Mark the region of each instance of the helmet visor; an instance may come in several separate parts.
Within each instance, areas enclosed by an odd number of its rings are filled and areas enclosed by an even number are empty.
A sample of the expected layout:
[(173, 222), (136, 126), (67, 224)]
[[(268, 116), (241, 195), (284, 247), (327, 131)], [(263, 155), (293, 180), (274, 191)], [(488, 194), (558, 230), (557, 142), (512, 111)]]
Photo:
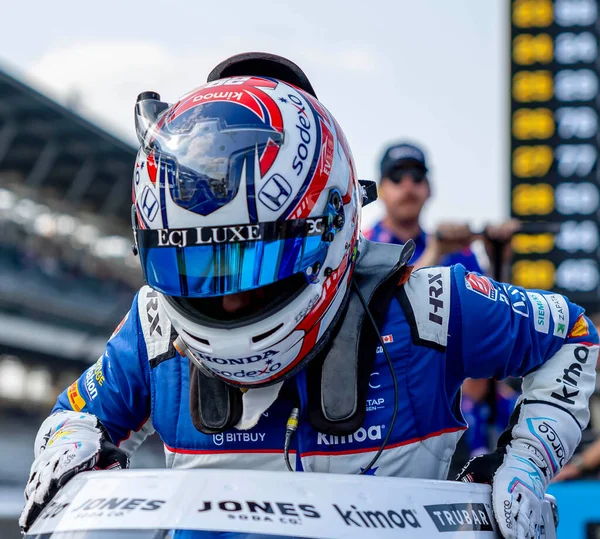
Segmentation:
[(321, 217), (228, 226), (179, 229), (135, 229), (142, 267), (146, 282), (153, 288), (169, 296), (198, 297), (208, 297), (245, 291), (274, 283), (303, 271), (308, 279), (323, 265), (330, 243), (323, 238), (330, 231), (332, 218), (328, 216)]
[(161, 126), (156, 129), (144, 151), (151, 155), (159, 170), (159, 184), (170, 192), (171, 199), (180, 207), (198, 214), (206, 216), (233, 200), (237, 193), (245, 167), (247, 177), (254, 177), (256, 166), (262, 171), (270, 163), (277, 149), (283, 142), (284, 134), (265, 124), (250, 123), (251, 118), (246, 118), (247, 123), (228, 125), (225, 120), (212, 118), (212, 114), (218, 115), (220, 111), (213, 106), (206, 105), (193, 108), (173, 119), (168, 113)]

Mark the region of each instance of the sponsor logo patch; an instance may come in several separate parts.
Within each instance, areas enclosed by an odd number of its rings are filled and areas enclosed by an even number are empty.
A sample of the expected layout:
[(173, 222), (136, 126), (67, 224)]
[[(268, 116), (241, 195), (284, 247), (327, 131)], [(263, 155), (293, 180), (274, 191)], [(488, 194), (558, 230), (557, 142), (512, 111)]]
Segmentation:
[(263, 442), (266, 434), (263, 432), (228, 432), (224, 433), (213, 434), (213, 443), (217, 446), (221, 446), (225, 443), (254, 443)]
[[(388, 344), (393, 342), (394, 341), (392, 333), (388, 335), (386, 335), (382, 336), (382, 340), (384, 344)], [(383, 347), (380, 345), (376, 347), (376, 354), (382, 354), (383, 352)]]
[(341, 445), (355, 443), (361, 443), (367, 441), (373, 441), (381, 440), (383, 431), (385, 430), (385, 425), (373, 425), (368, 428), (361, 427), (355, 432), (346, 436), (335, 436), (332, 434), (324, 434), (321, 432), (317, 433), (317, 445)]
[(159, 303), (158, 293), (146, 285), (141, 290), (138, 296), (138, 309), (139, 317), (148, 354), (148, 360), (150, 363), (173, 350), (173, 354), (175, 353), (171, 346), (172, 341), (171, 336), (171, 325), (168, 317), (161, 313), (162, 309)]
[(70, 504), (61, 500), (59, 501), (52, 499), (44, 509), (39, 518), (40, 521), (54, 518), (63, 512)]
[(420, 270), (413, 273), (404, 287), (405, 292), (414, 316), (418, 339), (443, 346), (447, 345), (451, 295), (450, 288), (450, 269), (446, 267), (433, 267)]
[(563, 370), (563, 376), (555, 380), (561, 384), (561, 392), (552, 392), (550, 396), (562, 404), (575, 405), (575, 399), (580, 392), (578, 385), (583, 370), (583, 366), (587, 363), (590, 351), (588, 347), (584, 346), (579, 346), (574, 349), (573, 356), (575, 360), (568, 367)]
[(466, 531), (493, 531), (492, 520), (490, 516), (491, 511), (482, 503), (457, 503), (453, 504), (444, 504), (424, 506), (430, 517), (436, 526), (439, 532)]
[(274, 211), (280, 210), (292, 195), (292, 189), (289, 183), (279, 174), (275, 174), (269, 178), (259, 192), (258, 197), (261, 202), (268, 208)]
[[(249, 357), (237, 358), (221, 358), (212, 356), (195, 350), (194, 355), (197, 360), (205, 363), (208, 368), (217, 374), (222, 376), (240, 378), (259, 378), (271, 375), (281, 369), (283, 365), (270, 356), (277, 356), (279, 352), (276, 350), (268, 350)], [(243, 368), (241, 369), (236, 366), (250, 365), (249, 369)]]
[(145, 185), (144, 189), (140, 198), (139, 206), (141, 210), (146, 218), (148, 222), (152, 222), (155, 218), (158, 213), (159, 205), (158, 201), (156, 197), (152, 191), (149, 186)]
[(466, 288), (493, 301), (497, 301), (497, 291), (490, 280), (486, 277), (473, 273), (467, 273), (465, 277), (465, 284)]
[(298, 504), (290, 502), (283, 502), (267, 501), (263, 499), (253, 500), (231, 499), (216, 501), (208, 500), (200, 502), (197, 512), (202, 513), (212, 512), (221, 514), (231, 520), (237, 520), (261, 522), (275, 522), (283, 524), (301, 525), (304, 518), (319, 519), (321, 515), (314, 504)]
[(543, 295), (533, 292), (526, 292), (532, 306), (532, 310), (534, 321), (534, 327), (536, 331), (546, 334), (549, 334), (550, 322), (550, 308)]
[(166, 500), (138, 498), (116, 497), (114, 498), (95, 498), (87, 499), (79, 505), (71, 508), (71, 512), (75, 518), (85, 518), (110, 517), (123, 516), (124, 514), (135, 510), (144, 512), (159, 510), (166, 502)]
[(358, 508), (354, 505), (350, 505), (350, 507), (341, 507), (336, 504), (332, 505), (346, 526), (375, 529), (418, 528), (422, 528), (417, 516), (417, 511), (410, 509), (404, 509), (396, 508), (393, 510), (365, 510)]
[(429, 321), (442, 326), (444, 323), (444, 319), (442, 314), (444, 309), (444, 301), (438, 297), (444, 294), (444, 288), (441, 273), (431, 272), (433, 273), (428, 273), (429, 291), (429, 303), (430, 307), (429, 314)]
[(503, 291), (499, 295), (500, 301), (505, 303), (510, 306), (515, 313), (525, 317), (529, 317), (529, 313), (527, 303), (527, 296), (523, 290), (512, 285), (503, 284), (502, 287)]
[(104, 382), (103, 369), (103, 357), (101, 356), (94, 365), (87, 370), (84, 378), (86, 391), (91, 400), (95, 399), (98, 395), (98, 391), (97, 386), (102, 386)]
[(85, 401), (82, 397), (79, 392), (77, 380), (70, 385), (67, 391), (68, 400), (73, 410), (77, 412), (81, 411), (86, 405)]
[(367, 412), (385, 408), (384, 403), (385, 403), (385, 399), (381, 397), (380, 398), (372, 399), (367, 399), (366, 404), (367, 404), (366, 409)]
[(385, 425), (373, 425), (367, 428), (361, 427), (355, 432), (346, 436), (341, 436), (319, 433), (318, 432), (317, 445), (327, 445), (325, 446), (341, 445), (353, 443), (362, 443), (368, 441), (377, 441), (382, 439), (382, 433), (385, 429)]
[(553, 335), (559, 337), (565, 338), (567, 336), (567, 332), (569, 325), (569, 310), (565, 299), (562, 295), (556, 294), (549, 295), (544, 295), (549, 304), (554, 324)]
[(149, 325), (149, 335), (152, 336), (155, 332), (162, 337), (163, 333), (162, 329), (160, 325), (160, 319), (158, 311), (158, 293), (154, 290), (150, 290), (147, 294), (148, 301), (146, 305), (146, 312)]
[[(372, 372), (370, 376), (369, 387), (373, 389), (377, 389), (381, 387), (381, 385), (378, 381), (379, 376), (379, 372)], [(377, 377), (377, 380), (373, 380), (374, 377)]]
[(589, 335), (589, 327), (585, 317), (582, 313), (578, 318), (573, 327), (571, 331), (568, 335), (568, 338), (584, 337)]
[(566, 451), (562, 442), (552, 423), (557, 423), (556, 420), (546, 417), (536, 417), (526, 419), (529, 430), (541, 443), (546, 453), (545, 461), (549, 461), (555, 474), (564, 464), (566, 455)]

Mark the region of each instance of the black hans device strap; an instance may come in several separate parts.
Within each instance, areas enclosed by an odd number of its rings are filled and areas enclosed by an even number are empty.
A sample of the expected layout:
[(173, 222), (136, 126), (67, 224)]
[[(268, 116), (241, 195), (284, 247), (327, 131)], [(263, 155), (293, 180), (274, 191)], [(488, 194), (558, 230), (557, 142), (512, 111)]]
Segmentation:
[[(369, 377), (373, 367), (378, 339), (375, 329), (366, 320), (365, 311), (356, 292), (351, 289), (345, 313), (341, 316), (330, 343), (307, 365), (308, 419), (314, 429), (325, 434), (348, 435), (359, 429), (365, 419)], [(409, 242), (403, 246), (388, 245), (372, 242), (362, 238), (359, 257), (353, 277), (380, 328), (392, 298), (414, 250), (414, 242)], [(190, 362), (190, 408), (195, 429), (206, 434), (221, 433), (234, 427), (239, 421), (243, 413), (242, 393), (240, 389), (229, 385), (219, 379), (206, 376)]]
[[(360, 428), (365, 418), (369, 379), (374, 363), (379, 337), (375, 328), (370, 324), (358, 294), (352, 289), (348, 303), (348, 307), (333, 341), (320, 360), (316, 359), (307, 366), (308, 417), (313, 428), (322, 433), (337, 435), (349, 435)], [(377, 243), (362, 239), (360, 247), (359, 259), (353, 276), (354, 282), (367, 302), (379, 329), (382, 325), (390, 303), (398, 286), (399, 281), (414, 251), (414, 241), (401, 246)]]

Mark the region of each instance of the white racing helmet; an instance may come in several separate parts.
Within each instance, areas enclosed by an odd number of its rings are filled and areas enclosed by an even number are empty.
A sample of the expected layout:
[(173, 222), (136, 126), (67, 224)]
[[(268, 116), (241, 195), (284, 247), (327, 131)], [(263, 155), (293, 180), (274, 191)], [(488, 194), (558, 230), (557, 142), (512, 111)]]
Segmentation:
[[(354, 266), (359, 235), (361, 197), (352, 156), (343, 133), (330, 113), (311, 95), (283, 81), (258, 77), (230, 77), (203, 85), (169, 107), (154, 93), (140, 94), (136, 108), (136, 124), (141, 145), (135, 165), (133, 190), (135, 239), (146, 283), (160, 293), (159, 299), (179, 336), (180, 349), (203, 371), (236, 386), (257, 387), (272, 384), (293, 375), (325, 345), (345, 303)], [(252, 305), (232, 314), (224, 310), (222, 296), (254, 290), (262, 305)]]

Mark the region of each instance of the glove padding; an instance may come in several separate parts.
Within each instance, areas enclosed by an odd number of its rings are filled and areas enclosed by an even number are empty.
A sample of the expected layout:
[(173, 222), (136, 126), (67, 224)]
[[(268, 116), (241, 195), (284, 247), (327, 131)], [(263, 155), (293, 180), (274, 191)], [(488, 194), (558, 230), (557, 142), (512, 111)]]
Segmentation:
[(492, 505), (496, 521), (503, 537), (513, 539), (536, 537), (541, 526), (542, 505), (546, 489), (551, 480), (571, 457), (581, 438), (580, 426), (569, 412), (556, 405), (521, 398), (514, 412), (508, 429), (502, 434), (498, 443), (499, 449), (493, 453), (476, 457), (467, 463), (456, 479), (466, 482), (489, 483), (492, 487)]
[(47, 418), (42, 425), (36, 438), (35, 447), (36, 458), (31, 467), (29, 479), (25, 489), (26, 504), (19, 519), (21, 529), (26, 532), (42, 510), (63, 486), (75, 475), (80, 472), (95, 469), (128, 468), (129, 460), (125, 452), (109, 442), (102, 426), (97, 418), (93, 415), (68, 411), (61, 411)]
[(492, 505), (495, 518), (502, 536), (507, 539), (522, 539), (537, 538), (541, 522), (542, 504), (548, 479), (546, 478), (547, 470), (543, 457), (536, 448), (529, 444), (513, 440), (505, 453), (500, 451), (476, 457), (470, 460), (460, 473), (456, 479), (465, 482), (486, 483), (492, 485)]

